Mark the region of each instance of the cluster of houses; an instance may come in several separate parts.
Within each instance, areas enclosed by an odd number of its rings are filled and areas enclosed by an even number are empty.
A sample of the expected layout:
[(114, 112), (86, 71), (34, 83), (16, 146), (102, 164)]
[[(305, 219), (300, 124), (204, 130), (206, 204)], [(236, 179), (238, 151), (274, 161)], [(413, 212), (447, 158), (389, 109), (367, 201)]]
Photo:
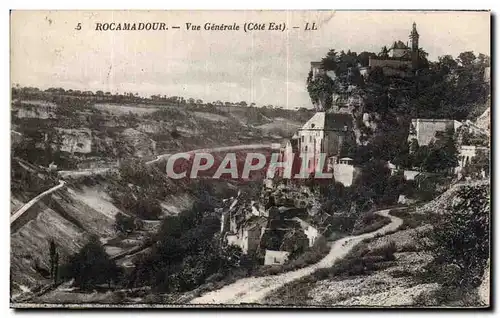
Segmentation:
[(293, 251), (290, 247), (305, 249), (314, 245), (325, 229), (319, 226), (314, 226), (307, 220), (318, 211), (314, 196), (307, 188), (278, 186), (262, 192), (260, 199), (256, 201), (248, 199), (245, 194), (239, 193), (237, 197), (226, 200), (225, 206), (221, 208), (222, 217), (221, 222), (221, 234), (223, 242), (227, 244), (239, 246), (244, 254), (251, 254), (262, 253), (264, 257), (264, 265), (283, 265)]

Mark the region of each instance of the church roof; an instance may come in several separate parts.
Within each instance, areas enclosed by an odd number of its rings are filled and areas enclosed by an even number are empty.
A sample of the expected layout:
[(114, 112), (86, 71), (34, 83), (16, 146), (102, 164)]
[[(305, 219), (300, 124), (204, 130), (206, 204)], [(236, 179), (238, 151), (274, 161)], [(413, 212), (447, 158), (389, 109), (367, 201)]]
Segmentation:
[(313, 130), (336, 131), (344, 131), (347, 127), (347, 130), (351, 131), (353, 127), (353, 118), (351, 114), (345, 113), (335, 113), (317, 112), (314, 116), (310, 118), (308, 122), (300, 129), (303, 130)]
[(395, 41), (391, 48), (392, 49), (408, 49), (408, 46), (401, 41)]

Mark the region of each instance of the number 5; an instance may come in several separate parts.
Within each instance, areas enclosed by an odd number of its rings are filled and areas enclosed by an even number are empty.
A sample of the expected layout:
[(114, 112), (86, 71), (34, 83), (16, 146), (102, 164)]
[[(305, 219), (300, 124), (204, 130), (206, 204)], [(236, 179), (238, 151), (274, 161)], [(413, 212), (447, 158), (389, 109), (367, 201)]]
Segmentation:
[(78, 23), (75, 29), (77, 30), (81, 30), (81, 23)]

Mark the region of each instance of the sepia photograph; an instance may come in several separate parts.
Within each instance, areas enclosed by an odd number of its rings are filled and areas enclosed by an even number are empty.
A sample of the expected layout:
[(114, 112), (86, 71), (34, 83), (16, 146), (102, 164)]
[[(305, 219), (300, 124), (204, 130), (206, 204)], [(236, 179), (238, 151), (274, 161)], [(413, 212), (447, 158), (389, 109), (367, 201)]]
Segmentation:
[(10, 307), (15, 309), (58, 308), (412, 308), (490, 308), (491, 226), (491, 48), (492, 13), (488, 11), (241, 10), (237, 11), (181, 10), (10, 10)]

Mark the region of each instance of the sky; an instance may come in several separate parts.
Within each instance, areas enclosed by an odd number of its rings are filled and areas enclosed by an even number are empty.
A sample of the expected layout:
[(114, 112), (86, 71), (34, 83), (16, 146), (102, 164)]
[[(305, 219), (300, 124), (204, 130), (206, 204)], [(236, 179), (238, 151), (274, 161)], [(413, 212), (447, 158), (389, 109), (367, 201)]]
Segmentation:
[[(291, 109), (298, 107), (312, 107), (305, 85), (311, 61), (318, 61), (331, 49), (360, 52), (365, 51), (379, 52), (382, 45), (390, 46), (396, 39), (407, 43), (412, 23), (416, 21), (420, 39), (420, 46), (428, 52), (431, 61), (444, 54), (456, 56), (461, 52), (472, 51), (490, 55), (490, 12), (349, 11), (11, 11), (11, 83), (42, 88), (57, 87), (83, 90), (139, 93), (142, 97), (156, 94), (201, 99), (208, 102), (219, 100), (223, 101), (255, 103), (259, 106), (270, 104)], [(169, 29), (165, 31), (95, 31), (96, 23), (164, 22)], [(286, 24), (287, 30), (283, 32), (270, 30), (243, 32), (245, 22)], [(240, 25), (240, 31), (203, 31), (204, 23)], [(201, 26), (201, 31), (186, 31), (186, 22)], [(304, 31), (306, 22), (315, 23), (317, 31)], [(76, 30), (79, 22), (82, 29)], [(181, 26), (172, 30), (171, 26)]]

